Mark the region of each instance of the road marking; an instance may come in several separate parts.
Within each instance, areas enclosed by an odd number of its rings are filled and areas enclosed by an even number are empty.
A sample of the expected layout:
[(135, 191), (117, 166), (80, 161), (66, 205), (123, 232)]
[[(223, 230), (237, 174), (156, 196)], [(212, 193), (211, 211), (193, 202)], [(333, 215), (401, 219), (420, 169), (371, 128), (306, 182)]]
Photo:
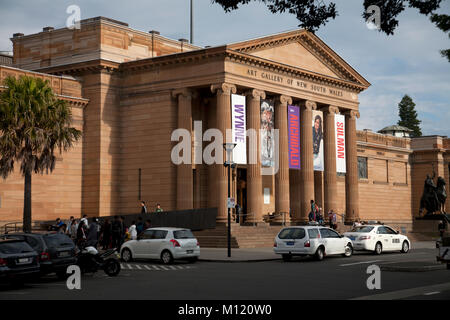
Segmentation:
[(144, 266), (147, 270), (151, 270), (151, 269), (148, 265), (144, 265)]
[(133, 269), (131, 265), (129, 264), (127, 264), (127, 266), (129, 269)]
[(433, 292), (449, 290), (450, 288), (450, 282), (445, 283), (434, 285), (420, 287), (384, 293), (370, 295), (368, 296), (364, 296), (351, 299), (352, 300), (385, 300), (402, 299), (410, 297), (418, 296), (419, 295), (423, 295), (428, 292)]
[(428, 296), (437, 294), (441, 293), (438, 291), (433, 291), (435, 292), (430, 292), (423, 294), (426, 296)]
[(155, 265), (152, 265), (153, 269), (160, 271), (162, 269), (159, 269), (159, 267)]
[(168, 271), (166, 270), (170, 270), (168, 268), (164, 266), (160, 266), (160, 268), (163, 268), (161, 269)]
[(140, 265), (135, 265), (140, 271), (142, 269)]
[(382, 261), (384, 260), (373, 260), (371, 261), (356, 262), (354, 263), (342, 264), (339, 266), (343, 267), (357, 265), (364, 264), (368, 264)]

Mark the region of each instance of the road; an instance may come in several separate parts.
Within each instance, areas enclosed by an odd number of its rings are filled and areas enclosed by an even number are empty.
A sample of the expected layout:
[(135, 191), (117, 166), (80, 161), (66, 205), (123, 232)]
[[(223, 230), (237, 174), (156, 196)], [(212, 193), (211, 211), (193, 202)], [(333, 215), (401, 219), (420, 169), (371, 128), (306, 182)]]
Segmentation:
[(371, 265), (385, 266), (403, 261), (433, 260), (436, 251), (432, 249), (416, 249), (407, 254), (388, 253), (378, 256), (368, 253), (357, 253), (350, 258), (338, 257), (330, 257), (321, 262), (306, 258), (295, 259), (290, 262), (276, 261), (236, 263), (200, 262), (193, 264), (179, 262), (171, 266), (163, 266), (157, 262), (145, 261), (122, 263), (123, 269), (118, 277), (109, 278), (102, 272), (92, 275), (83, 275), (80, 290), (68, 290), (64, 281), (58, 281), (51, 275), (40, 280), (17, 287), (6, 285), (0, 285), (0, 300), (11, 299), (167, 299), (183, 300), (187, 299), (198, 300), (222, 299), (245, 300), (334, 299), (450, 299), (450, 270), (438, 270), (423, 272), (403, 272), (381, 271), (381, 290), (368, 290), (366, 283), (368, 278), (367, 267)]

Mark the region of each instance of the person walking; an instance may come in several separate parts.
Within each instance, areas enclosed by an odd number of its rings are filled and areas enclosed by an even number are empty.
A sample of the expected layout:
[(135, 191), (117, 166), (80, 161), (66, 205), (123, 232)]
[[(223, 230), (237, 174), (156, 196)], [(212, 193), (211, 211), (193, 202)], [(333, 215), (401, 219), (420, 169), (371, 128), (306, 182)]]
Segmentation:
[(142, 217), (138, 217), (138, 222), (136, 226), (137, 235), (139, 235), (144, 229), (144, 225)]
[(86, 238), (87, 230), (84, 220), (81, 220), (78, 226), (77, 231), (77, 235), (76, 239), (77, 241), (77, 245), (81, 251), (84, 248), (87, 237)]
[(316, 220), (316, 206), (314, 200), (310, 200), (310, 204), (311, 210), (308, 216), (309, 222), (317, 221)]
[(122, 224), (118, 216), (115, 216), (112, 225), (112, 247), (115, 248), (119, 249), (121, 244), (121, 239), (123, 232), (122, 228)]
[(130, 239), (132, 240), (136, 240), (137, 238), (137, 228), (135, 222), (136, 221), (132, 221), (131, 225), (128, 230), (128, 232), (130, 235)]

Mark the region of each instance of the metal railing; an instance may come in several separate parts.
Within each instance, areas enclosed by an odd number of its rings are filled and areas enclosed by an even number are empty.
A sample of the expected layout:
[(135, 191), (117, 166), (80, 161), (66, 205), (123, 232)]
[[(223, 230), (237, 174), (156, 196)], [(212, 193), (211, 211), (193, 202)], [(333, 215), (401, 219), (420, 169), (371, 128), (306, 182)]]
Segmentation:
[(1, 228), (5, 231), (2, 233), (7, 234), (10, 232), (17, 232), (22, 230), (22, 227), (23, 223), (21, 222), (9, 222), (11, 223), (7, 223)]

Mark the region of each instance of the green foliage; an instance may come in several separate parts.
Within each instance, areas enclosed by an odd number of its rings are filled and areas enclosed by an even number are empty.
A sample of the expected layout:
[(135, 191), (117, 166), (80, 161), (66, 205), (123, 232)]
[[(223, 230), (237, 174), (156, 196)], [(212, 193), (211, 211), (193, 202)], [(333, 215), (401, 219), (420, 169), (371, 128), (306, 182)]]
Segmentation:
[[(446, 14), (432, 14), (430, 18), (431, 22), (435, 23), (436, 26), (441, 30), (446, 33), (448, 33), (448, 34), (450, 38), (450, 16)], [(450, 49), (445, 49), (440, 51), (440, 52), (442, 56), (447, 58), (450, 63)]]
[(398, 121), (398, 125), (408, 128), (413, 130), (412, 137), (418, 137), (423, 135), (421, 131), (420, 126), (421, 121), (417, 117), (417, 113), (415, 109), (415, 104), (410, 96), (406, 95), (405, 94), (398, 106), (400, 120)]

